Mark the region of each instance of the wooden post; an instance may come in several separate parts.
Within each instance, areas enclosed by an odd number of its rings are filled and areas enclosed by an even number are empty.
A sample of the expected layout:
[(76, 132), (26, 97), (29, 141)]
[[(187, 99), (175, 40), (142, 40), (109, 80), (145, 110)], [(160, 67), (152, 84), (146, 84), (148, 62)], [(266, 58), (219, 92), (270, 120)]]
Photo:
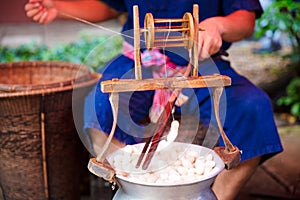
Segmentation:
[(140, 80), (142, 79), (141, 64), (140, 45), (140, 33), (139, 16), (138, 6), (136, 4), (134, 7), (133, 5), (134, 23), (134, 52), (135, 70), (135, 78), (136, 80)]
[(198, 43), (199, 29), (198, 27), (199, 23), (199, 9), (197, 4), (194, 4), (193, 7), (194, 26), (195, 27), (194, 30), (195, 31), (194, 36), (194, 41), (192, 51), (192, 64), (193, 68), (192, 77), (197, 77), (198, 75), (198, 59), (199, 53), (198, 49), (199, 45)]

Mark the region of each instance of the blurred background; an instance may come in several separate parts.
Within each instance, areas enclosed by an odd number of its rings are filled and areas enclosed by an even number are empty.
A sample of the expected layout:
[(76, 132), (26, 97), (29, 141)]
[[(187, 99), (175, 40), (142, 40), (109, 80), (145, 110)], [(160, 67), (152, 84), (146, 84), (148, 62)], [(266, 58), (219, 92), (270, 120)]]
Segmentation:
[[(300, 87), (300, 79), (299, 75), (300, 65), (300, 3), (293, 1), (273, 1), (261, 0), (265, 10), (264, 15), (257, 22), (255, 34), (246, 40), (233, 44), (229, 51), (229, 59), (236, 70), (248, 78), (254, 83), (268, 93), (273, 103), (274, 115), (285, 151), (269, 160), (259, 167), (254, 175), (242, 190), (238, 198), (242, 200), (247, 199), (257, 200), (262, 199), (300, 199)], [(66, 61), (78, 64), (86, 64), (92, 71), (96, 71), (112, 58), (120, 52), (122, 43), (120, 36), (93, 26), (78, 21), (58, 20), (50, 24), (42, 26), (31, 21), (25, 16), (24, 7), (26, 0), (1, 0), (0, 15), (0, 62), (31, 61), (40, 60), (49, 61), (53, 60)], [(81, 199), (110, 199), (113, 193), (109, 185), (88, 172), (86, 167), (86, 172), (88, 189), (82, 189)], [(118, 19), (96, 24), (118, 32), (124, 20), (122, 16)], [(1, 181), (0, 184), (0, 200), (4, 199), (1, 190)]]

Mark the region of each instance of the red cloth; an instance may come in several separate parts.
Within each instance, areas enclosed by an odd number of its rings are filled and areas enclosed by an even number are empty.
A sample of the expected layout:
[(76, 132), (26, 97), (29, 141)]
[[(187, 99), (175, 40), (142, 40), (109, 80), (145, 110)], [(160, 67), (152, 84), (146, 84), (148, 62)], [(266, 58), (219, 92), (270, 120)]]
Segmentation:
[[(143, 67), (151, 67), (153, 75), (153, 78), (174, 77), (176, 76), (181, 77), (186, 76), (187, 70), (187, 66), (179, 66), (172, 62), (167, 56), (162, 53), (160, 49), (154, 48), (150, 51), (146, 50), (141, 53), (141, 63)], [(156, 90), (154, 96), (152, 106), (149, 113), (149, 116), (152, 122), (156, 122), (170, 98), (173, 91), (170, 89), (166, 90)], [(123, 55), (133, 60), (134, 60), (134, 47), (130, 44), (124, 41), (123, 44)], [(177, 98), (176, 105), (179, 106), (186, 102), (188, 98), (181, 93)]]

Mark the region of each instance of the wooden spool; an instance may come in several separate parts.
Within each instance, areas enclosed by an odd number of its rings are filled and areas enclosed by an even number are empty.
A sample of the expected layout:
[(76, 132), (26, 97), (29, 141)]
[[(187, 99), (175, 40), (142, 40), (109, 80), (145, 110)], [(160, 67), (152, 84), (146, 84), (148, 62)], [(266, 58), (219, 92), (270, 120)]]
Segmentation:
[[(194, 32), (194, 25), (193, 16), (188, 12), (184, 14), (183, 18), (173, 19), (154, 19), (152, 13), (146, 13), (144, 21), (144, 29), (142, 30), (144, 33), (146, 44), (146, 49), (150, 50), (155, 47), (184, 47), (187, 49), (191, 49), (193, 46)], [(168, 35), (172, 32), (177, 32), (182, 34), (176, 36), (172, 36)], [(155, 33), (161, 33), (158, 35)], [(182, 25), (177, 25), (180, 24)]]
[[(199, 29), (198, 25), (199, 19), (199, 10), (198, 5), (195, 4), (193, 7), (193, 14), (186, 12), (182, 18), (162, 18), (154, 19), (151, 13), (146, 13), (144, 20), (144, 28), (142, 29), (140, 28), (139, 19), (139, 13), (138, 6), (133, 6), (134, 24), (134, 50), (135, 72), (135, 80), (142, 80), (141, 64), (140, 55), (141, 55), (140, 50), (141, 33), (144, 33), (146, 49), (150, 50), (153, 48), (178, 47), (183, 47), (191, 51), (191, 60), (190, 62), (193, 68), (192, 73), (192, 77), (198, 77), (198, 33)], [(170, 33), (174, 33), (175, 32), (180, 33), (175, 35)], [(153, 88), (154, 90), (159, 88)]]

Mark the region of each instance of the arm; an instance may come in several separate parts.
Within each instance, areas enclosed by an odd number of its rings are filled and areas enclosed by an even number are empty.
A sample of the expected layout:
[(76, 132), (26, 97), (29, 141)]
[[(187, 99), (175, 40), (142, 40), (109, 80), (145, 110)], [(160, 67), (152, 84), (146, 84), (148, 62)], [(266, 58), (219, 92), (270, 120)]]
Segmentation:
[(120, 14), (114, 10), (104, 3), (100, 1), (94, 0), (67, 1), (45, 0), (30, 0), (25, 6), (25, 10), (28, 17), (33, 19), (33, 20), (42, 24), (47, 24), (54, 20), (58, 17), (67, 19), (68, 17), (63, 13), (73, 16), (92, 22), (98, 22), (107, 20), (118, 16)]
[(222, 40), (229, 42), (233, 42), (238, 41), (251, 36), (254, 30), (255, 20), (255, 13), (250, 11), (242, 10), (233, 12), (232, 14), (223, 17), (219, 16), (206, 19), (199, 23), (199, 27), (206, 31), (199, 31), (199, 38), (198, 40), (200, 49), (199, 54), (199, 59), (205, 59), (219, 51), (222, 44)]

